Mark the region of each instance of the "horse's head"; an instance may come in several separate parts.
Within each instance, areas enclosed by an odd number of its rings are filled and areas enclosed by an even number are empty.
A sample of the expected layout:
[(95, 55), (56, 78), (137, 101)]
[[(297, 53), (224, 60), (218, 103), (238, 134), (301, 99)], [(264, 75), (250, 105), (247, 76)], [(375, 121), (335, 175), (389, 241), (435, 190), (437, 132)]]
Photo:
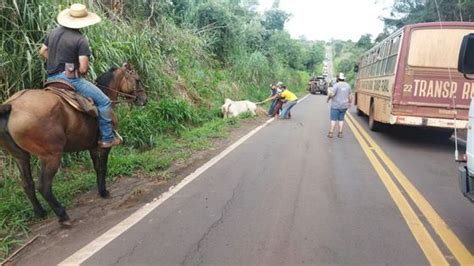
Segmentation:
[(118, 68), (112, 68), (107, 72), (103, 74), (96, 79), (96, 83), (99, 88), (114, 102), (118, 102), (117, 98), (120, 96), (127, 99), (127, 102), (132, 102), (136, 105), (140, 106), (144, 106), (147, 101), (147, 96), (145, 91), (142, 87), (140, 82), (140, 78), (135, 70), (131, 64), (125, 63), (122, 67)]
[(119, 91), (126, 94), (133, 96), (133, 104), (140, 106), (144, 106), (147, 102), (147, 96), (144, 89), (143, 90), (140, 82), (140, 78), (136, 71), (130, 63), (124, 63), (121, 69), (124, 73), (123, 77), (119, 83)]

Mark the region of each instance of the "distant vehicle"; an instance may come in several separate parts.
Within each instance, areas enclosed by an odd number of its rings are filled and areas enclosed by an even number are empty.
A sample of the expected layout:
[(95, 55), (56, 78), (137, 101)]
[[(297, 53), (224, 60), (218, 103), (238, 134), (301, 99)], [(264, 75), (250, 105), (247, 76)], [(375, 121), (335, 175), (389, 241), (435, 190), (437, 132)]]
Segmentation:
[(459, 47), (464, 35), (474, 31), (474, 22), (439, 22), (408, 25), (395, 32), (375, 46), (363, 55), (354, 69), (357, 73), (355, 87), (355, 103), (359, 115), (365, 114), (369, 116), (369, 126), (371, 130), (378, 130), (382, 124), (394, 124), (437, 128), (441, 136), (451, 137), (454, 128), (466, 128), (468, 123), (468, 109), (470, 101), (474, 94), (474, 83), (466, 82), (462, 75), (451, 70), (457, 67)]
[[(459, 180), (460, 188), (463, 194), (472, 201), (474, 202), (474, 134), (473, 130), (474, 122), (474, 100), (471, 100), (469, 112), (469, 124), (467, 138), (466, 158), (462, 160), (459, 160), (456, 146), (456, 159), (462, 163), (459, 167)], [(464, 74), (467, 79), (474, 80), (465, 75), (474, 74), (474, 34), (469, 34), (464, 37), (459, 54), (458, 67), (458, 71)]]
[(315, 78), (313, 77), (308, 84), (308, 90), (311, 94), (315, 94), (319, 93), (325, 95), (327, 95), (328, 85), (324, 77), (320, 76), (318, 76)]

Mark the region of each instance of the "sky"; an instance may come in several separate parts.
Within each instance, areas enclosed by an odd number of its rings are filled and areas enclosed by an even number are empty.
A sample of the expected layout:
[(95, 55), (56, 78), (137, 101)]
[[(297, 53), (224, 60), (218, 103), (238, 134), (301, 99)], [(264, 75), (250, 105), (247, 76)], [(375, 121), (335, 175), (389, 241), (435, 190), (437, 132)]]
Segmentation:
[[(332, 39), (350, 40), (357, 41), (360, 36), (367, 33), (372, 34), (373, 38), (383, 31), (383, 22), (378, 18), (382, 16), (387, 16), (389, 12), (388, 8), (393, 2), (393, 0), (280, 0), (280, 4), (279, 8), (292, 14), (290, 21), (286, 23), (285, 28), (291, 34), (294, 39), (303, 36), (310, 40), (323, 40), (328, 41)], [(263, 11), (270, 8), (275, 0), (259, 0), (259, 6), (258, 11)]]

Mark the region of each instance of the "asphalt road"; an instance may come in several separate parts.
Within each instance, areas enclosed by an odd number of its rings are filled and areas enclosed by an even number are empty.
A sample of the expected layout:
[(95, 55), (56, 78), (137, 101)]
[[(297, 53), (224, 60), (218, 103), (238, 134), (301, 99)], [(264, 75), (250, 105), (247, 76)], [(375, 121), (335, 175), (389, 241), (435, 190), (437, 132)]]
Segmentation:
[(84, 265), (298, 265), (302, 264), (317, 265), (379, 265), (383, 264), (410, 265), (474, 263), (474, 204), (467, 201), (458, 190), (456, 166), (453, 160), (453, 142), (430, 136), (429, 132), (394, 128), (382, 133), (368, 132), (366, 119), (351, 115), (351, 128), (347, 127), (343, 139), (327, 137), (329, 107), (323, 96), (311, 95), (293, 108), (291, 120), (277, 120), (270, 123), (135, 224), (116, 237), (108, 239), (108, 244), (85, 257)]

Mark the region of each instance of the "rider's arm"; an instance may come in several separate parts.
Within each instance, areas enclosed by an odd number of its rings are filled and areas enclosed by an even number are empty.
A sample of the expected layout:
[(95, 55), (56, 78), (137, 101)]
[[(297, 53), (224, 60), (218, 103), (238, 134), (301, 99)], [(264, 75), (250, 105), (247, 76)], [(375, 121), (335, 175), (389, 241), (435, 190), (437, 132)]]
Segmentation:
[(48, 59), (48, 47), (44, 44), (43, 44), (40, 49), (38, 53), (39, 53), (39, 55), (45, 59)]
[(79, 64), (79, 74), (82, 75), (86, 75), (88, 71), (89, 67), (89, 57), (91, 56), (91, 52), (88, 41), (86, 38), (82, 38), (79, 42), (78, 46)]
[(83, 75), (87, 74), (89, 67), (89, 57), (87, 56), (79, 56), (79, 72), (82, 76)]

